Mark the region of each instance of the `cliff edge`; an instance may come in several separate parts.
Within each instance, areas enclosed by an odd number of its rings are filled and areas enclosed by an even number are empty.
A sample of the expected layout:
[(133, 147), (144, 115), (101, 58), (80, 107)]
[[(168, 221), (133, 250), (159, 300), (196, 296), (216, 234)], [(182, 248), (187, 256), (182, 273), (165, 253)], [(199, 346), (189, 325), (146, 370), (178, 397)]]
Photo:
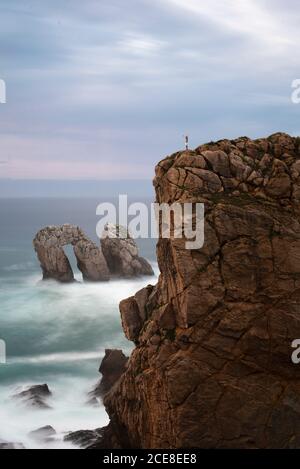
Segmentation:
[(125, 373), (105, 398), (105, 404), (111, 419), (109, 430), (115, 445), (136, 448), (300, 448), (300, 367), (291, 363), (292, 341), (300, 336), (300, 140), (280, 133), (265, 139), (253, 140), (242, 138), (203, 145), (193, 151), (180, 152), (166, 158), (157, 165), (154, 183), (157, 202), (203, 202), (205, 206), (205, 243), (201, 250), (185, 250), (185, 239), (160, 239), (156, 250), (161, 274), (157, 285), (148, 287), (120, 304), (123, 327), (127, 337), (136, 344)]

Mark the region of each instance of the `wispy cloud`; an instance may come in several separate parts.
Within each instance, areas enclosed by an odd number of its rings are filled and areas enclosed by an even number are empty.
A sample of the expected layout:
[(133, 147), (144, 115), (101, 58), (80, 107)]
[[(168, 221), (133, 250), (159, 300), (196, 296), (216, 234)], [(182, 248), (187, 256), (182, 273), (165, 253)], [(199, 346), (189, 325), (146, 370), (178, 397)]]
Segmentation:
[(270, 3), (267, 9), (261, 0), (211, 0), (207, 2), (196, 0), (163, 0), (172, 6), (177, 7), (201, 18), (226, 30), (238, 33), (249, 38), (257, 43), (264, 43), (274, 48), (280, 46), (289, 46), (295, 43), (295, 38), (290, 30), (283, 25), (279, 17), (275, 14)]

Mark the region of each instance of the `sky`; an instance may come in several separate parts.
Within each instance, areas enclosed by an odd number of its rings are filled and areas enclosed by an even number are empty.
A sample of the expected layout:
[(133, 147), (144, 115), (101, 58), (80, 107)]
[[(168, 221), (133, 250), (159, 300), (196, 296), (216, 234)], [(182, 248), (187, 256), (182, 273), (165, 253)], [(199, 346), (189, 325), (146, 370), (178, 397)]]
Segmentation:
[(155, 164), (165, 156), (184, 147), (183, 134), (189, 134), (192, 148), (207, 141), (241, 136), (262, 137), (281, 130), (297, 136), (300, 132), (300, 106), (291, 102), (291, 82), (300, 77), (300, 29), (300, 1), (294, 0), (154, 0), (0, 0), (0, 79), (6, 80), (7, 104), (0, 104), (0, 181), (37, 180), (65, 181), (118, 180), (152, 180)]

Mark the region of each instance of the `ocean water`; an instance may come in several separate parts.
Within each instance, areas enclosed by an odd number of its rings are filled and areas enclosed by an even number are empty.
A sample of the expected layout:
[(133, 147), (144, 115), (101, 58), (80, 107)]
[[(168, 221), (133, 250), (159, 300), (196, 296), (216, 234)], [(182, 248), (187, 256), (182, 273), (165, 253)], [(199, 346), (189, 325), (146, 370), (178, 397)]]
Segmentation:
[[(152, 263), (156, 276), (131, 280), (116, 280), (106, 283), (89, 284), (83, 283), (71, 249), (67, 249), (78, 283), (67, 285), (60, 285), (55, 282), (41, 282), (41, 271), (31, 242), (39, 228), (51, 224), (71, 223), (81, 226), (91, 239), (98, 242), (95, 231), (97, 222), (96, 207), (102, 200), (90, 199), (0, 199), (0, 339), (5, 340), (7, 348), (7, 364), (0, 366), (0, 439), (13, 442), (22, 442), (28, 448), (44, 448), (69, 447), (63, 440), (64, 433), (81, 429), (94, 429), (108, 424), (108, 417), (102, 405), (97, 408), (91, 408), (86, 405), (87, 393), (100, 378), (98, 370), (105, 348), (121, 348), (129, 355), (133, 345), (126, 339), (122, 331), (118, 303), (149, 283), (156, 284), (158, 272), (155, 253), (156, 240), (138, 240), (141, 255), (145, 257)], [(51, 410), (32, 410), (11, 398), (21, 386), (48, 383), (53, 395), (50, 400)], [(57, 438), (49, 444), (38, 443), (29, 438), (28, 433), (46, 425), (52, 425), (57, 432)]]

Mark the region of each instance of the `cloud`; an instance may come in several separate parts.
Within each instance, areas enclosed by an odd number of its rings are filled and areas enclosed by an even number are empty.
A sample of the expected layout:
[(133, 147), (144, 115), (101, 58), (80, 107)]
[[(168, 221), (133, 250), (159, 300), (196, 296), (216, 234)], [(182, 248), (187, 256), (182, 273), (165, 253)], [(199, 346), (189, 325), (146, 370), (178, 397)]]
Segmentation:
[(0, 107), (1, 131), (0, 136), (1, 154), (9, 156), (10, 164), (1, 163), (1, 177), (22, 178), (49, 178), (152, 178), (155, 163), (165, 155), (183, 147), (182, 134), (188, 132), (193, 146), (208, 140), (247, 134), (254, 137), (281, 130), (296, 134), (300, 107), (290, 104), (291, 82), (300, 75), (300, 59), (296, 46), (299, 42), (300, 4), (294, 0), (290, 0), (289, 6), (282, 0), (211, 0), (207, 2), (196, 0), (131, 0), (125, 7), (124, 0), (99, 0), (72, 1), (72, 9), (68, 0), (26, 0), (3, 0), (1, 4), (0, 30), (1, 78), (5, 79), (9, 92), (7, 105)]
[(208, 2), (199, 2), (199, 0), (162, 0), (173, 6), (179, 8), (199, 17), (226, 30), (248, 37), (255, 42), (267, 45), (273, 47), (295, 45), (295, 39), (288, 28), (285, 28), (280, 19), (274, 12), (270, 3), (266, 9), (261, 0), (241, 0), (237, 2), (236, 0), (212, 0)]

